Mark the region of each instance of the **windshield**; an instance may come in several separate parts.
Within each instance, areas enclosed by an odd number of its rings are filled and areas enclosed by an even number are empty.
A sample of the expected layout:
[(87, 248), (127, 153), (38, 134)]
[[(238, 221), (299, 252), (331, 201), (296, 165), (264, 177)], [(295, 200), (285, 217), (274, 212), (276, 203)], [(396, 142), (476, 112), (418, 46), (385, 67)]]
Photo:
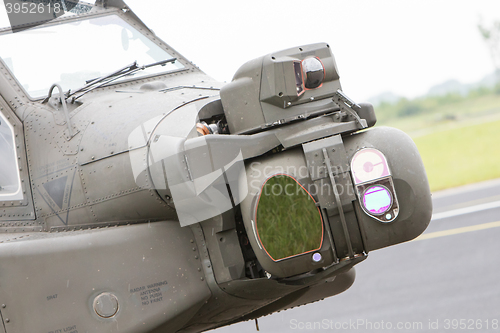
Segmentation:
[[(54, 83), (60, 84), (65, 91), (78, 88), (84, 85), (85, 81), (93, 79), (114, 71), (137, 60), (138, 64), (145, 65), (173, 57), (162, 49), (117, 15), (111, 15), (28, 30), (12, 34), (0, 35), (0, 56), (24, 88), (32, 98), (36, 98), (46, 96), (50, 87)], [(139, 77), (184, 68), (178, 61), (161, 66), (156, 66), (137, 72), (133, 77)]]

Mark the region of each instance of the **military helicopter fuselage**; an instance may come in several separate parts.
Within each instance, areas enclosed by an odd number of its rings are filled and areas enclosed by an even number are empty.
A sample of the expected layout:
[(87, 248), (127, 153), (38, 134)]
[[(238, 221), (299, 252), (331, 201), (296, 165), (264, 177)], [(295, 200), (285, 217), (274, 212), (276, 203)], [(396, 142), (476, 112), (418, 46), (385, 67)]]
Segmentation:
[[(157, 37), (121, 0), (76, 5), (74, 14), (45, 22), (0, 31), (0, 294), (1, 332), (199, 332), (252, 319), (333, 296), (347, 290), (355, 280), (354, 266), (367, 258), (370, 251), (410, 240), (423, 233), (431, 218), (430, 191), (422, 162), (413, 141), (400, 130), (373, 126), (377, 120), (372, 105), (352, 102), (342, 91), (334, 57), (328, 44), (310, 44), (273, 53), (245, 63), (227, 85), (216, 82)], [(54, 48), (47, 58), (35, 54), (43, 44)]]

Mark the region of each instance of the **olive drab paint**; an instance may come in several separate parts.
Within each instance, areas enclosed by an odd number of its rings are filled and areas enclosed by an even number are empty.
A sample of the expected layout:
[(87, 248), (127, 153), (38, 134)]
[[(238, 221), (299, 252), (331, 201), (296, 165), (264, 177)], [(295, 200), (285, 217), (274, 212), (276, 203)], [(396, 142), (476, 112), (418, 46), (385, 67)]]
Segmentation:
[(111, 61), (116, 67), (92, 71), (100, 62), (73, 64), (84, 69), (57, 79), (60, 68), (57, 63), (31, 73), (39, 80), (56, 73), (56, 79), (43, 81), (42, 89), (17, 77), (23, 61), (0, 53), (0, 320), (0, 332), (14, 333), (37, 332), (200, 332), (251, 319), (337, 295), (352, 286), (355, 276), (354, 266), (367, 258), (370, 251), (414, 239), (426, 229), (431, 217), (430, 192), (423, 164), (412, 140), (400, 130), (377, 126), (373, 105), (352, 101), (342, 89), (337, 66), (329, 44), (322, 43), (300, 46), (262, 56), (243, 64), (229, 84), (219, 84), (158, 38), (121, 0), (103, 0), (76, 12), (71, 16), (23, 25), (22, 29), (0, 29), (0, 46), (8, 38), (22, 38), (24, 30), (49, 29), (55, 30), (117, 27), (117, 53), (133, 51), (135, 43), (146, 46), (154, 57), (149, 63), (139, 59), (105, 59), (110, 55), (94, 50), (101, 60)]

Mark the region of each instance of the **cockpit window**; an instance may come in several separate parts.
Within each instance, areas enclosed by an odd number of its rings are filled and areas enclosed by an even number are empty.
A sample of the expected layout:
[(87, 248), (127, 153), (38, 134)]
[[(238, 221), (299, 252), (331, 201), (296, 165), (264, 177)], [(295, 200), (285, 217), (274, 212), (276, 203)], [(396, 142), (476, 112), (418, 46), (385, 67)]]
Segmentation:
[(14, 129), (1, 112), (0, 114), (0, 201), (7, 201), (22, 200), (23, 196), (21, 188), (21, 184), (17, 159), (16, 154), (14, 136)]
[[(111, 15), (27, 30), (13, 34), (0, 35), (0, 56), (20, 83), (32, 98), (47, 96), (49, 87), (54, 83), (60, 84), (65, 91), (82, 87), (87, 80), (91, 80), (109, 73), (137, 61), (139, 65), (146, 65), (171, 58), (173, 57), (117, 15)], [(182, 64), (177, 61), (163, 66), (155, 66), (135, 73), (134, 78), (183, 68)], [(122, 80), (131, 78), (125, 75)]]

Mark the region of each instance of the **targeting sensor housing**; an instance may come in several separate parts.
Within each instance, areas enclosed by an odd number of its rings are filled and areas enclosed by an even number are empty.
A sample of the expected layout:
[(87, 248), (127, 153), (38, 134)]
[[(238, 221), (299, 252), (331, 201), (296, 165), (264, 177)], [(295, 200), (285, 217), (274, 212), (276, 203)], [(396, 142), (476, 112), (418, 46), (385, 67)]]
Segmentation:
[(324, 43), (319, 43), (289, 49), (267, 55), (248, 62), (237, 71), (232, 81), (223, 87), (220, 93), (223, 106), (230, 132), (234, 134), (244, 134), (295, 120), (326, 112), (336, 107), (331, 98), (341, 87), (336, 62), (328, 44)]

